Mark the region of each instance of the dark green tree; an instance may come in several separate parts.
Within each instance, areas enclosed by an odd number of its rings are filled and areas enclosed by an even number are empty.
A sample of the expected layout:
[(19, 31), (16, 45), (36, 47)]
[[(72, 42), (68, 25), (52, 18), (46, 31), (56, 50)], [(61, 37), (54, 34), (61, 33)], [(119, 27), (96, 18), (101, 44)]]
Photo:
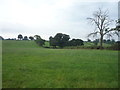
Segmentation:
[(23, 37), (20, 33), (18, 36), (19, 41), (20, 40), (24, 39), (23, 38)]
[(29, 38), (30, 40), (34, 40), (34, 37), (30, 36)]
[(69, 35), (64, 34), (60, 33), (57, 33), (54, 38), (57, 46), (61, 47), (61, 48), (65, 46), (66, 46), (66, 45), (70, 38)]
[(55, 38), (51, 37), (49, 38), (50, 42), (50, 45), (55, 47), (58, 46), (62, 48), (67, 45), (68, 42), (70, 38), (69, 35), (64, 34), (60, 33), (58, 33), (53, 37)]
[(51, 35), (49, 39), (50, 46), (53, 46), (55, 49), (57, 45), (57, 42)]
[(23, 40), (28, 40), (28, 37), (26, 36), (24, 36)]
[(80, 39), (73, 39), (69, 41), (69, 46), (79, 46), (84, 45), (84, 41)]

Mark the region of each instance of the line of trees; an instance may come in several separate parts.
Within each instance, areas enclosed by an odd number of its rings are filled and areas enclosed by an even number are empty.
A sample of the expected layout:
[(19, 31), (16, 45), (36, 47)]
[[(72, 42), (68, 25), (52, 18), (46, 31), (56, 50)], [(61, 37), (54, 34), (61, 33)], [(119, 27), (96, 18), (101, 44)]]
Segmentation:
[(18, 36), (18, 40), (30, 40), (28, 39), (33, 40), (34, 40), (34, 37), (30, 36), (29, 38), (26, 36), (23, 37), (22, 34), (19, 34)]
[[(51, 35), (49, 38), (49, 45), (54, 48), (58, 47), (62, 48), (66, 46), (79, 46), (84, 45), (84, 41), (80, 39), (75, 39), (69, 40), (70, 38), (70, 36), (66, 34), (58, 33), (53, 37)], [(35, 35), (34, 37), (30, 36), (29, 38), (30, 40), (34, 40), (39, 46), (44, 46), (46, 41), (47, 40), (42, 39), (39, 35)], [(18, 36), (18, 40), (28, 40), (28, 37), (26, 36), (25, 35), (23, 39), (23, 37), (20, 33)]]
[[(107, 39), (103, 39), (103, 43), (110, 44), (115, 44), (116, 41), (114, 39), (110, 40), (110, 39), (105, 40)], [(95, 43), (93, 44), (97, 46), (100, 40), (98, 39), (96, 39), (92, 41), (89, 39), (86, 41), (92, 43)]]
[(33, 40), (40, 46), (46, 45), (45, 44), (45, 40), (40, 37), (39, 35), (35, 35), (34, 37), (32, 36), (30, 36), (29, 39), (28, 38), (27, 36), (24, 36), (23, 38), (22, 34), (19, 34), (18, 36), (18, 40), (27, 40)]

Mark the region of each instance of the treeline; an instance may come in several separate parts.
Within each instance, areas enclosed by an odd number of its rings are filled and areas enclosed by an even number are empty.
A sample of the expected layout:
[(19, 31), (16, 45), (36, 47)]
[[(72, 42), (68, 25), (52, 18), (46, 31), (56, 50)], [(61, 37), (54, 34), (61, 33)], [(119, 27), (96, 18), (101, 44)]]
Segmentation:
[[(57, 47), (62, 48), (68, 46), (80, 46), (84, 45), (84, 41), (81, 39), (74, 39), (70, 40), (70, 36), (66, 34), (61, 33), (57, 33), (54, 37), (50, 36), (49, 39), (48, 43), (49, 43), (50, 46), (47, 48), (59, 48)], [(14, 39), (13, 38), (11, 39), (10, 38), (5, 40), (9, 40), (34, 40), (39, 46), (44, 46), (46, 41), (46, 40), (41, 38), (39, 35), (31, 36), (27, 37), (29, 36), (24, 36), (21, 34), (19, 34), (17, 38), (19, 39), (14, 38)]]
[[(103, 43), (108, 44), (113, 44), (117, 42), (113, 39), (111, 40), (109, 39), (105, 40), (107, 39), (103, 39)], [(87, 42), (94, 43), (94, 45), (98, 46), (96, 45), (98, 45), (100, 40), (98, 39), (93, 40), (93, 41), (89, 39), (88, 38)]]
[[(44, 39), (42, 39), (39, 35), (31, 36), (27, 37), (29, 36), (24, 36), (21, 34), (18, 35), (17, 39), (15, 38), (9, 39), (11, 38), (5, 39), (1, 36), (0, 35), (0, 40), (17, 40), (19, 41), (24, 40), (28, 40), (26, 41), (32, 40), (36, 42), (36, 44), (45, 48), (63, 48), (78, 49), (82, 49), (80, 48), (87, 49), (100, 49), (99, 43), (99, 39), (96, 39), (92, 41), (93, 40), (88, 39), (87, 41), (83, 41), (82, 39), (71, 39), (70, 41), (70, 36), (66, 34), (60, 33), (58, 33), (54, 36), (50, 36), (48, 41)], [(110, 40), (111, 39), (105, 40), (107, 39), (103, 39), (103, 43), (105, 44), (109, 44), (111, 46), (103, 47), (103, 49), (105, 49), (120, 50), (120, 41), (115, 41), (114, 39)], [(46, 41), (49, 45), (47, 46), (45, 45)], [(88, 46), (84, 45), (85, 44), (86, 44), (87, 42)]]
[[(50, 46), (48, 47), (44, 47), (47, 48), (59, 48), (57, 47), (62, 48), (66, 46), (79, 46), (84, 45), (84, 41), (80, 39), (75, 39), (69, 40), (70, 38), (70, 36), (66, 34), (58, 33), (53, 37), (51, 36), (49, 37), (49, 41), (48, 41)], [(46, 41), (46, 40), (43, 39), (38, 35), (33, 36), (35, 37), (35, 42), (40, 46), (44, 46)]]
[(23, 37), (20, 33), (18, 36), (18, 40), (34, 40), (34, 37), (30, 36), (29, 38), (26, 36)]

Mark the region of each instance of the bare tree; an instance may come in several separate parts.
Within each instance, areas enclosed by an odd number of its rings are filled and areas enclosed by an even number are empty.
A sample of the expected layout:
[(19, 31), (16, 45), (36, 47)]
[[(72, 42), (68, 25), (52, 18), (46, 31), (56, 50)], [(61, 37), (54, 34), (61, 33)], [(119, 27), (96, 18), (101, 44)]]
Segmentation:
[(100, 7), (97, 12), (96, 10), (93, 14), (93, 17), (91, 18), (87, 18), (92, 24), (93, 25), (94, 24), (95, 25), (95, 29), (94, 32), (89, 34), (88, 37), (92, 35), (94, 36), (98, 34), (100, 35), (100, 46), (101, 50), (103, 46), (103, 38), (106, 34), (107, 35), (111, 37), (113, 36), (111, 35), (117, 34), (118, 36), (118, 30), (116, 29), (109, 29), (109, 25), (111, 24), (113, 20), (110, 19), (108, 14), (108, 10), (104, 11), (100, 10), (102, 9)]

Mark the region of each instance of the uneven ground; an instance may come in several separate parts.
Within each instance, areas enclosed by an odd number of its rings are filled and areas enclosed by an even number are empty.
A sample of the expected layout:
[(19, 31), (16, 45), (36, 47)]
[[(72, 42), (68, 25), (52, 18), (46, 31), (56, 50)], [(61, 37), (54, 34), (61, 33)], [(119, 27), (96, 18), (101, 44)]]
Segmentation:
[(3, 79), (2, 84), (3, 84), (3, 88), (114, 88), (118, 87), (118, 53), (117, 51), (103, 50), (94, 50), (74, 49), (47, 49), (40, 47), (37, 46), (34, 41), (3, 41), (3, 49), (2, 53), (3, 57), (2, 62), (2, 68), (3, 72), (2, 75)]

